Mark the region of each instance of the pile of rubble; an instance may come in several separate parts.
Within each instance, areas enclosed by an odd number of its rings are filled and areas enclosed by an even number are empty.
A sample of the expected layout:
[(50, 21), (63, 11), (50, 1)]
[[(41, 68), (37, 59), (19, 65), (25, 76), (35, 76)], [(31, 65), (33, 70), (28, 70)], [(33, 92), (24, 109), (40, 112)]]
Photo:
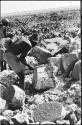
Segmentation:
[[(67, 53), (61, 54), (54, 57), (53, 58), (51, 52), (43, 48), (36, 46), (29, 52), (26, 58), (27, 63), (32, 66), (34, 67), (34, 71), (30, 72), (28, 68), (25, 72), (25, 91), (18, 87), (18, 78), (14, 71), (10, 70), (5, 70), (2, 72), (0, 72), (0, 121), (1, 125), (21, 125), (26, 124), (24, 125), (31, 124), (45, 124), (66, 125), (81, 125), (81, 51), (78, 50)], [(64, 76), (68, 71), (68, 69), (72, 66), (73, 66), (72, 70), (69, 72), (68, 77), (65, 78)]]

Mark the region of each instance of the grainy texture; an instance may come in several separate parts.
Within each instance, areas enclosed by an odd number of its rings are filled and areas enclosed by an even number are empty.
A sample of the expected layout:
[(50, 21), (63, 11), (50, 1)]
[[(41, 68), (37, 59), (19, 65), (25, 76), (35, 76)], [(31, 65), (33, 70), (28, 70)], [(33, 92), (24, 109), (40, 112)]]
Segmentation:
[(45, 103), (37, 105), (37, 106), (34, 110), (34, 117), (35, 121), (39, 122), (40, 123), (46, 121), (50, 120), (48, 121), (54, 121), (61, 117), (62, 107), (62, 105), (57, 102), (48, 102), (50, 103)]

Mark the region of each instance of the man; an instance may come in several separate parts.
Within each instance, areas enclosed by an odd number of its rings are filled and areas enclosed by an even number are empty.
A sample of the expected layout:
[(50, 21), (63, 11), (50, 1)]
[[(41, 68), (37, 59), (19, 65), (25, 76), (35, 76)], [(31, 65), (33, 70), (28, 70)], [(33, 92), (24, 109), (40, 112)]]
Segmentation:
[(1, 48), (1, 39), (6, 37), (6, 28), (9, 24), (9, 23), (8, 19), (2, 19), (0, 25), (0, 64), (1, 70), (2, 72), (5, 68), (6, 70), (6, 63), (4, 59), (4, 53), (2, 49)]
[(33, 48), (35, 46), (38, 41), (38, 34), (36, 30), (35, 29), (32, 31), (32, 35), (30, 37), (29, 35), (29, 40), (31, 43)]
[(42, 46), (43, 46), (45, 49), (47, 45), (46, 42), (45, 42), (41, 32), (36, 30), (35, 28), (32, 32), (32, 34), (33, 35), (29, 36), (29, 40), (32, 44), (32, 47), (36, 45), (37, 42), (37, 45)]
[[(2, 40), (2, 45), (3, 43), (2, 47), (3, 45), (3, 49), (5, 53), (5, 58), (8, 64), (11, 68), (13, 70), (14, 70), (19, 77), (19, 83), (20, 81), (19, 86), (20, 88), (24, 89), (24, 77), (23, 68), (21, 66), (20, 62), (21, 62), (25, 65), (29, 67), (29, 69), (33, 69), (33, 68), (29, 66), (26, 62), (25, 58), (27, 54), (27, 53), (31, 48), (32, 46), (30, 42), (25, 37), (21, 36), (17, 38), (11, 40), (10, 38), (6, 38)], [(19, 56), (20, 55), (19, 59), (17, 56)]]

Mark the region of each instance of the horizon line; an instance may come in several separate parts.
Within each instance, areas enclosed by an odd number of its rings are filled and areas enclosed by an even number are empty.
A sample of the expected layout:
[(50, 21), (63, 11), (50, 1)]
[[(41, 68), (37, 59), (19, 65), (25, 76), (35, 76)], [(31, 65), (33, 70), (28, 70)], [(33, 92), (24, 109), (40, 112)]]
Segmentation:
[[(58, 11), (58, 8), (60, 12), (61, 10), (66, 9), (67, 10), (67, 9), (74, 9), (75, 6), (75, 9), (81, 9), (79, 8), (79, 5), (69, 6), (68, 7), (61, 7), (59, 8), (58, 6), (57, 8), (48, 8), (48, 9), (26, 10), (27, 11), (11, 12), (11, 13), (2, 13), (1, 16), (11, 16), (12, 15), (13, 16), (13, 15), (18, 15), (18, 14), (21, 14), (21, 15), (24, 14), (26, 12), (27, 14), (31, 14), (31, 13), (38, 13), (38, 12), (43, 12), (45, 10), (45, 11), (49, 11), (50, 10), (51, 11), (57, 10)], [(12, 14), (14, 14), (12, 15)], [(45, 12), (44, 13), (45, 13)]]

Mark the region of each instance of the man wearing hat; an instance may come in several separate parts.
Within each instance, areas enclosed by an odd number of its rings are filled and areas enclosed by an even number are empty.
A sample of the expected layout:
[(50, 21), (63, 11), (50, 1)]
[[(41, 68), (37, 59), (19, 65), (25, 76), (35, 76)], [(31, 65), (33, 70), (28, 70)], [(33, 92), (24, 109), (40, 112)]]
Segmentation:
[(1, 39), (6, 37), (6, 28), (9, 24), (9, 20), (7, 19), (2, 19), (0, 23), (0, 64), (1, 70), (2, 72), (5, 68), (6, 70), (6, 63), (4, 59), (4, 53), (2, 49), (1, 48)]
[(31, 43), (33, 48), (36, 44), (37, 42), (38, 44), (38, 34), (36, 29), (33, 29), (32, 34), (33, 35), (29, 36), (29, 40)]
[(13, 70), (14, 70), (19, 77), (19, 87), (23, 89), (24, 89), (24, 70), (21, 65), (21, 63), (29, 67), (30, 70), (33, 70), (33, 68), (27, 64), (25, 58), (28, 52), (32, 47), (33, 46), (35, 45), (31, 45), (30, 41), (28, 40), (23, 36), (22, 36), (17, 39), (4, 38), (2, 41), (2, 43), (3, 49), (5, 53), (5, 57), (6, 61), (11, 68)]

